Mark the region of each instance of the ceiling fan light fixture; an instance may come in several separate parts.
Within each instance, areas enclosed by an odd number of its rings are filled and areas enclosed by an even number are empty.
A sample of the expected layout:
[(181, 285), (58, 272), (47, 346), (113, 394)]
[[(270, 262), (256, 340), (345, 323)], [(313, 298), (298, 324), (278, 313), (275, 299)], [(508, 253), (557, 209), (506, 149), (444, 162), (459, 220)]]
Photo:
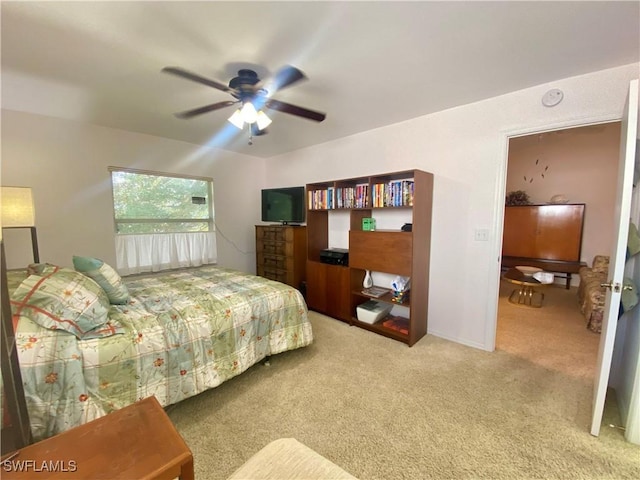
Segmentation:
[(240, 130), (244, 129), (245, 123), (249, 125), (250, 134), (258, 136), (267, 133), (266, 128), (273, 122), (261, 109), (276, 110), (291, 115), (304, 118), (318, 122), (322, 122), (327, 116), (323, 113), (319, 112), (270, 98), (271, 94), (282, 88), (290, 86), (306, 78), (303, 72), (294, 67), (285, 65), (273, 76), (271, 88), (265, 89), (255, 70), (245, 69), (238, 70), (238, 75), (230, 80), (227, 84), (206, 78), (178, 67), (165, 67), (161, 71), (229, 93), (235, 99), (222, 101), (174, 114), (177, 118), (188, 119), (234, 105), (239, 106), (227, 120)]
[(244, 123), (243, 117), (240, 109), (237, 109), (228, 119), (228, 121), (236, 127), (241, 130), (243, 129)]
[(251, 102), (245, 102), (241, 110), (242, 118), (245, 123), (251, 124), (257, 121), (257, 112), (254, 106)]
[(259, 130), (263, 130), (269, 126), (272, 122), (272, 121), (263, 111), (259, 111), (257, 114), (256, 120), (257, 126)]

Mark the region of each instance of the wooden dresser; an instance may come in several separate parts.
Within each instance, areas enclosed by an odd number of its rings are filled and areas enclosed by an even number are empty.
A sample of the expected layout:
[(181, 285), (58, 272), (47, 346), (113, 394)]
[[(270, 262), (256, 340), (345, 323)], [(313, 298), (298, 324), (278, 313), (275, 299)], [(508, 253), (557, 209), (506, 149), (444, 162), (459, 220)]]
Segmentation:
[(287, 284), (295, 288), (299, 289), (306, 276), (306, 226), (270, 225), (256, 225), (256, 259), (257, 263), (256, 270), (258, 275)]

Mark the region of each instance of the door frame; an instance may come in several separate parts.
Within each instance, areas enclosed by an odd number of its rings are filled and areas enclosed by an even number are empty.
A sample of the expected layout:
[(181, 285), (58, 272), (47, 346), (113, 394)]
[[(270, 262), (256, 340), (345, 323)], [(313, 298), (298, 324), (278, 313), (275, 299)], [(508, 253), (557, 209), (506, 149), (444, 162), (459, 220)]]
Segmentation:
[(485, 332), (485, 346), (488, 351), (494, 351), (496, 342), (500, 278), (500, 271), (503, 230), (504, 224), (506, 185), (510, 139), (518, 137), (550, 132), (554, 131), (621, 121), (622, 116), (610, 114), (578, 119), (574, 119), (548, 124), (540, 124), (527, 127), (504, 130), (500, 132), (501, 142), (501, 155), (496, 167), (496, 185), (494, 203), (495, 220), (493, 224), (493, 255), (496, 260), (493, 268), (490, 269), (488, 281), (489, 289), (487, 315), (493, 321), (488, 321)]

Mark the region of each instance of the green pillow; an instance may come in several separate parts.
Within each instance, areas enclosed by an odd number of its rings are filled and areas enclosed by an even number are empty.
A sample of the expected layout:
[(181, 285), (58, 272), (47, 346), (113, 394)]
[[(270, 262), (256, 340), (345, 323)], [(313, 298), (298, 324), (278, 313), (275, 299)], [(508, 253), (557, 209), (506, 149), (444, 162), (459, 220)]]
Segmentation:
[(106, 293), (111, 304), (126, 304), (130, 298), (128, 290), (119, 274), (110, 266), (101, 260), (91, 257), (73, 256), (73, 262), (75, 270), (88, 276), (101, 286)]
[(122, 328), (112, 328), (108, 325), (109, 301), (103, 289), (89, 277), (70, 269), (61, 268), (45, 276), (34, 274), (25, 279), (12, 295), (11, 300), (14, 315), (23, 316), (28, 318), (42, 327), (54, 330), (63, 330), (74, 335), (80, 339), (85, 339), (111, 335), (122, 332)]

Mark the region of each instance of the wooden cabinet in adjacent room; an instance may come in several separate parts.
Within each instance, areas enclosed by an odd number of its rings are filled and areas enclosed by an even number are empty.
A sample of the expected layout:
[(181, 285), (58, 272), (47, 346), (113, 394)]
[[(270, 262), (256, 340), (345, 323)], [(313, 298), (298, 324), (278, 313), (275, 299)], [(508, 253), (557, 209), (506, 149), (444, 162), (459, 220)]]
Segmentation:
[(256, 225), (256, 267), (257, 275), (287, 284), (299, 290), (306, 276), (306, 226), (270, 225)]
[(586, 264), (581, 261), (581, 253), (585, 204), (554, 204), (511, 206), (505, 208), (502, 254), (502, 267), (507, 268), (522, 265), (534, 266), (556, 274), (564, 274), (566, 281), (566, 289), (570, 288), (572, 274), (578, 273), (580, 268)]
[(580, 260), (585, 204), (549, 204), (540, 205), (506, 206), (505, 211), (503, 242), (503, 256), (575, 262)]

